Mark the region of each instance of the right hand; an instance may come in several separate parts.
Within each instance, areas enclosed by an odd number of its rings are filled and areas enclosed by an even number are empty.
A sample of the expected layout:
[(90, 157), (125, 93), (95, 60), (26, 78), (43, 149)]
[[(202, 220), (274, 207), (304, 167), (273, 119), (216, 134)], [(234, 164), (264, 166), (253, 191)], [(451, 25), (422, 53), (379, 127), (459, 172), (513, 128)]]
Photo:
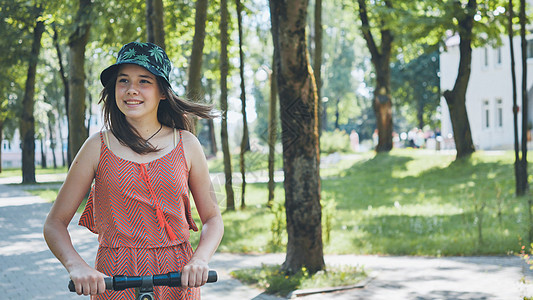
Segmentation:
[(88, 266), (83, 266), (72, 268), (69, 273), (71, 279), (75, 285), (76, 293), (79, 295), (92, 295), (101, 294), (105, 292), (106, 287), (104, 279), (106, 275)]

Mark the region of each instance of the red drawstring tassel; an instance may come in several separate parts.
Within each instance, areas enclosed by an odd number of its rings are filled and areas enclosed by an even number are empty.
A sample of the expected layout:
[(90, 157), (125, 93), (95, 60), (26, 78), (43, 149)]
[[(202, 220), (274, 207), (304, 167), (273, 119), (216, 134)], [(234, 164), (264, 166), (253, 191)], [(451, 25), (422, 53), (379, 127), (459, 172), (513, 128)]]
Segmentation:
[(159, 205), (157, 204), (155, 194), (151, 186), (148, 174), (147, 173), (146, 166), (143, 164), (141, 164), (141, 175), (145, 180), (149, 193), (149, 194), (156, 209), (156, 215), (161, 227), (165, 229), (166, 229), (167, 233), (168, 233), (169, 237), (172, 241), (177, 239), (177, 237), (173, 231), (171, 227), (166, 220), (162, 211)]
[(166, 220), (162, 211), (159, 206), (156, 209), (156, 214), (160, 224), (165, 228), (171, 240), (176, 240), (177, 238), (172, 229)]

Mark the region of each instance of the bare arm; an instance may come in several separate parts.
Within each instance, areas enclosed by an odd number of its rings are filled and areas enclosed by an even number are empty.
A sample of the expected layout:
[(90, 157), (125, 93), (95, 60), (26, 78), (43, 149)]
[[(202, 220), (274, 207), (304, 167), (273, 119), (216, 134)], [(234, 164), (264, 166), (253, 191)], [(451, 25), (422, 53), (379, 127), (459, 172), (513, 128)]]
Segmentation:
[(45, 239), (51, 251), (65, 267), (75, 284), (77, 293), (86, 295), (99, 293), (103, 293), (105, 289), (105, 285), (102, 274), (88, 265), (76, 251), (74, 248), (67, 228), (88, 190), (94, 178), (99, 158), (99, 152), (100, 140), (98, 136), (92, 136), (87, 140), (78, 153), (71, 166), (66, 179), (62, 186), (47, 218), (44, 225), (43, 231)]
[(193, 196), (199, 215), (203, 225), (198, 246), (194, 254), (188, 264), (182, 269), (182, 285), (187, 286), (199, 286), (205, 284), (207, 280), (208, 268), (208, 263), (218, 247), (222, 238), (224, 231), (224, 226), (214, 190), (209, 174), (207, 163), (201, 146), (196, 138), (192, 134), (183, 131), (183, 139), (185, 151), (189, 168), (189, 187)]

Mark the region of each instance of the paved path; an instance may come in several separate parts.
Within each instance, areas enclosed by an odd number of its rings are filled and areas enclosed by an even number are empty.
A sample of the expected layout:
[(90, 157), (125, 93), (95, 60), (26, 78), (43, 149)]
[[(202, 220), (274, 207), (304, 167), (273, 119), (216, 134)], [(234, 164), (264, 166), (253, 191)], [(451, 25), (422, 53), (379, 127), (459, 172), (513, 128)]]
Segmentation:
[[(532, 275), (527, 266), (517, 257), (460, 257), (438, 258), (364, 256), (351, 255), (325, 256), (327, 265), (351, 264), (364, 266), (370, 273), (371, 279), (364, 288), (332, 293), (300, 297), (304, 299), (414, 299), (418, 300), (433, 299), (500, 299), (504, 300), (521, 299), (525, 296), (533, 296)], [(67, 291), (68, 274), (48, 249), (42, 237), (42, 225), (51, 205), (23, 191), (19, 185), (0, 184), (0, 294), (3, 299), (89, 299), (74, 294)], [(210, 264), (211, 268), (216, 269), (219, 273), (219, 281), (202, 288), (203, 298), (208, 300), (221, 299), (254, 299), (273, 300), (278, 298), (266, 295), (259, 290), (245, 286), (229, 276), (229, 271), (239, 268), (258, 266), (264, 263), (283, 263), (284, 254), (246, 255), (217, 253)], [(87, 230), (75, 225), (76, 219), (69, 228), (76, 248), (89, 263), (93, 264), (97, 245), (96, 236)]]

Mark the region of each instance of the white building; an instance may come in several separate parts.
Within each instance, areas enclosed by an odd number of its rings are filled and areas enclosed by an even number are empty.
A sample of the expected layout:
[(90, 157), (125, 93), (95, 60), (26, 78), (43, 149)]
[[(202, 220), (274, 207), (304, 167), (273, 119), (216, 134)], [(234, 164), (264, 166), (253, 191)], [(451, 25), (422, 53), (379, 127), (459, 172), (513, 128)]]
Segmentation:
[[(474, 144), (477, 150), (502, 149), (513, 149), (514, 142), (512, 86), (510, 49), (508, 36), (502, 36), (503, 46), (496, 48), (489, 46), (473, 49), (470, 79), (466, 95), (466, 106)], [(452, 89), (457, 75), (459, 62), (459, 36), (454, 36), (445, 43), (449, 50), (440, 54), (440, 82), (442, 91)], [(527, 66), (528, 70), (527, 78), (528, 96), (528, 120), (533, 123), (533, 35), (529, 34), (527, 38), (528, 42)], [(515, 65), (517, 84), (517, 103), (520, 108), (518, 121), (521, 128), (521, 107), (522, 99), (521, 95), (522, 77), (521, 45), (520, 37), (516, 36), (513, 41), (514, 45)], [(446, 100), (442, 96), (441, 101), (442, 114), (441, 123), (442, 137), (451, 137), (453, 133), (449, 112)], [(533, 0), (527, 0), (532, 4)]]

